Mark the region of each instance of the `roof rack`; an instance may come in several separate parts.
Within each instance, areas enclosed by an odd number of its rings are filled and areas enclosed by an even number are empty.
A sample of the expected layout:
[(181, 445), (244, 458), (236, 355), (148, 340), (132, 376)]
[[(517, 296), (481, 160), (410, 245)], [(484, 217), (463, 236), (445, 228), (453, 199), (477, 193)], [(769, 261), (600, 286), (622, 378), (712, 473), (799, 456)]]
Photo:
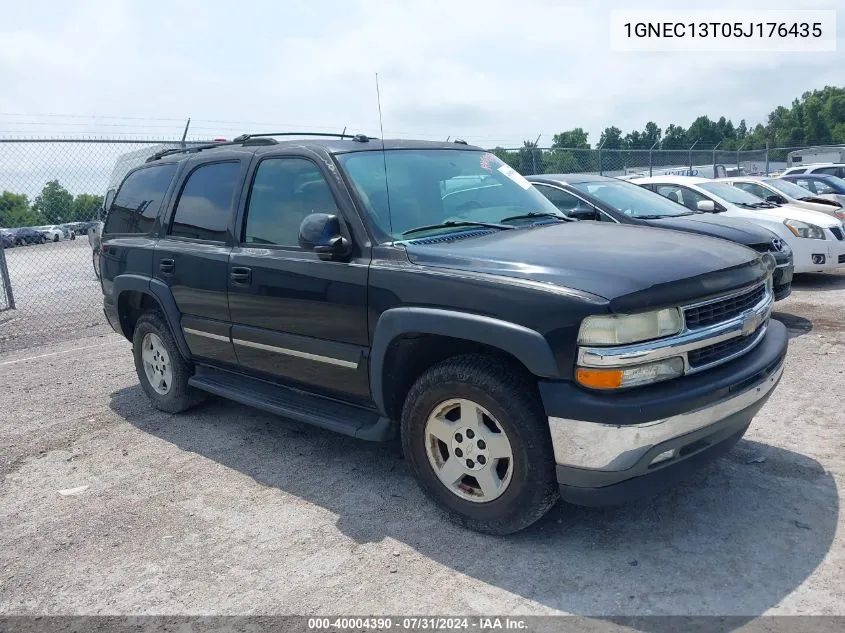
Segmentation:
[(159, 151), (147, 158), (145, 162), (151, 162), (172, 154), (197, 152), (207, 149), (231, 145), (250, 146), (272, 145), (278, 142), (272, 137), (279, 136), (304, 136), (327, 137), (344, 139), (348, 138), (353, 141), (365, 143), (376, 138), (360, 134), (347, 134), (344, 129), (344, 133), (304, 132), (291, 132), (244, 134), (237, 137), (230, 141), (223, 141), (178, 148), (171, 148)]
[(279, 133), (266, 133), (244, 134), (235, 138), (232, 142), (245, 142), (253, 139), (280, 136), (305, 136), (328, 137), (344, 139), (348, 138), (358, 142), (367, 142), (370, 140), (375, 140), (375, 137), (371, 137), (361, 134), (348, 134), (344, 132), (340, 133), (310, 132), (281, 132)]

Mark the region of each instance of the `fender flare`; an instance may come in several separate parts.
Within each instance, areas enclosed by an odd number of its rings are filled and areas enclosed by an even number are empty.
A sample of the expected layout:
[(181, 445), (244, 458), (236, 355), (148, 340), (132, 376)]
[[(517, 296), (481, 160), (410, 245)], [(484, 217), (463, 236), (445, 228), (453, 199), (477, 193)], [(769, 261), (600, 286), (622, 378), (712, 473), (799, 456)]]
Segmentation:
[(386, 358), (391, 345), (397, 338), (407, 334), (434, 334), (481, 343), (507, 352), (523, 363), (530, 372), (538, 377), (551, 378), (559, 377), (559, 369), (554, 355), (546, 339), (538, 332), (523, 326), (491, 317), (475, 314), (441, 309), (418, 307), (402, 307), (387, 310), (381, 314), (377, 322), (369, 359), (369, 371), (372, 396), (378, 410), (384, 415), (386, 410), (383, 385), (383, 371)]
[(169, 326), (180, 353), (187, 360), (191, 360), (191, 354), (181, 327), (181, 316), (169, 287), (162, 281), (141, 275), (129, 274), (122, 274), (113, 279), (113, 295), (117, 300), (115, 308), (119, 307), (119, 298), (122, 293), (128, 291), (137, 291), (152, 297), (157, 303)]

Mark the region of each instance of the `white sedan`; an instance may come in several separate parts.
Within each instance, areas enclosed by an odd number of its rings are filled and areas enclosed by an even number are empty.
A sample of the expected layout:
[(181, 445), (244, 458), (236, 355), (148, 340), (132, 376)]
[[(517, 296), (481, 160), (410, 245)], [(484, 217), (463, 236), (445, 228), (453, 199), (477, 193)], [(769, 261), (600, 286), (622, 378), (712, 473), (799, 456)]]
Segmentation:
[(637, 184), (652, 190), (689, 208), (734, 217), (745, 218), (769, 229), (789, 245), (793, 252), (795, 273), (829, 271), (845, 266), (845, 226), (833, 216), (788, 205), (775, 205), (727, 183), (704, 178), (673, 176), (660, 176), (631, 180)]
[(792, 182), (778, 178), (735, 177), (731, 178), (716, 179), (716, 182), (726, 182), (758, 197), (775, 204), (787, 204), (829, 214), (841, 221), (845, 220), (845, 211), (837, 201), (818, 197), (811, 192)]
[(44, 235), (47, 241), (57, 242), (64, 239), (64, 234), (62, 230), (54, 226), (41, 226), (37, 227), (33, 227), (34, 230)]

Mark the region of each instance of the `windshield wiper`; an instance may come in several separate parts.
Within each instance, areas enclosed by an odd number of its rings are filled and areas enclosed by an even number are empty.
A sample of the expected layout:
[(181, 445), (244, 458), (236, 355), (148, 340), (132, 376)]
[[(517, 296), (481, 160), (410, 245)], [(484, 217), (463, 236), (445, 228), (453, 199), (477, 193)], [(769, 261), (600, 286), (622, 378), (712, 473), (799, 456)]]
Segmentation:
[(515, 227), (507, 225), (495, 223), (472, 221), (466, 221), (448, 220), (438, 224), (427, 225), (413, 228), (405, 231), (401, 234), (403, 237), (414, 233), (441, 228), (454, 227), (476, 226), (501, 229), (505, 230), (514, 229)]
[(500, 222), (505, 222), (514, 220), (536, 218), (542, 218), (546, 217), (553, 218), (563, 222), (569, 221), (569, 219), (562, 215), (556, 213), (532, 211), (528, 213), (505, 217), (501, 219)]

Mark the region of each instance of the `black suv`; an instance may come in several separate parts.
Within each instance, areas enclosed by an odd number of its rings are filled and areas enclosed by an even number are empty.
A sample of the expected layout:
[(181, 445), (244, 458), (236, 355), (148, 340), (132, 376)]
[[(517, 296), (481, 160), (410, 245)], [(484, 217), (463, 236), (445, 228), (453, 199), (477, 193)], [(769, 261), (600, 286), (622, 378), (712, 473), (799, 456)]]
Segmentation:
[(199, 403), (207, 392), (361, 439), (383, 441), (399, 433), (409, 465), (427, 495), (461, 525), (500, 535), (520, 530), (540, 518), (559, 498), (587, 505), (616, 503), (657, 490), (724, 452), (741, 437), (780, 379), (788, 341), (785, 326), (769, 318), (773, 302), (771, 257), (723, 240), (653, 228), (566, 220), (529, 182), (490, 153), (469, 145), (351, 137), (276, 141), (277, 135), (255, 135), (188, 150), (161, 152), (127, 175), (109, 206), (100, 253), (105, 314), (114, 329), (132, 342), (139, 381), (156, 408), (175, 413)]
[(643, 187), (614, 178), (588, 174), (545, 174), (526, 178), (564, 214), (573, 219), (644, 225), (677, 230), (730, 240), (749, 247), (758, 252), (771, 254), (777, 262), (773, 277), (775, 301), (782, 300), (790, 295), (794, 268), (793, 256), (790, 247), (775, 234), (767, 229), (740, 218), (713, 217), (713, 201), (702, 201), (712, 213), (691, 209)]

